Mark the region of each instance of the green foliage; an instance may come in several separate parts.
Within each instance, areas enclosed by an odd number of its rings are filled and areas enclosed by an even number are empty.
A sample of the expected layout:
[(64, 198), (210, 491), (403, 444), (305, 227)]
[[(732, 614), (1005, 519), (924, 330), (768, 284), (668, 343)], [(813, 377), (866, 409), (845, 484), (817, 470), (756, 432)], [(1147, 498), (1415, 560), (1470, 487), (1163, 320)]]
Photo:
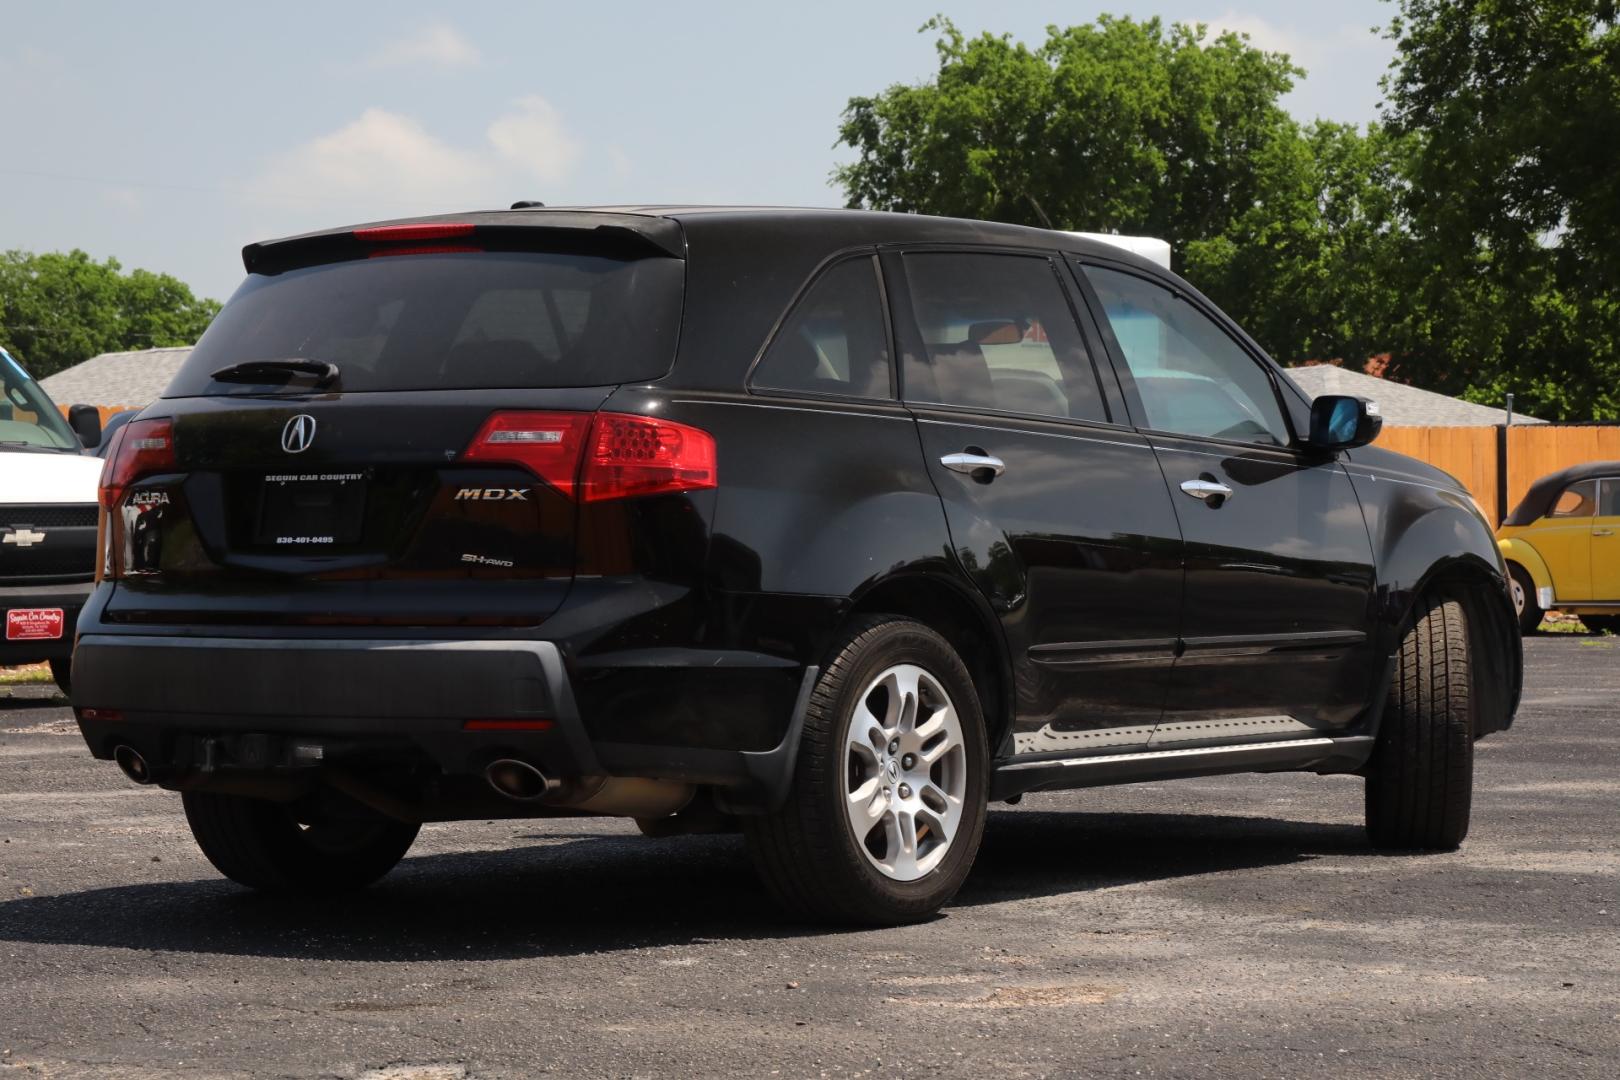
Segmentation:
[(840, 138), (859, 152), (857, 160), (834, 173), (853, 206), (954, 215), (1061, 228), (1149, 230), (1175, 245), (1219, 234), (1236, 210), (1259, 195), (1255, 157), (1292, 133), (1294, 124), (1276, 102), (1300, 72), (1281, 55), (1263, 53), (1230, 32), (1206, 43), (1206, 29), (1103, 16), (1093, 25), (1048, 29), (1048, 40), (1036, 51), (1003, 36), (965, 37), (948, 19), (934, 19), (922, 29), (939, 31), (940, 71), (934, 83), (892, 87), (876, 97), (852, 98), (844, 114)]
[(1302, 72), (1283, 55), (1265, 52), (1230, 32), (1211, 39), (1206, 28), (1106, 16), (1076, 28), (1051, 27), (1038, 49), (987, 33), (970, 39), (943, 17), (922, 27), (938, 33), (939, 73), (930, 81), (850, 99), (839, 133), (857, 157), (834, 173), (851, 206), (972, 217), (1051, 227), (1154, 235), (1170, 241), (1181, 270), (1283, 361), (1392, 355), (1391, 373), (1420, 385), (1494, 404), (1513, 391), (1522, 410), (1550, 418), (1620, 418), (1620, 138), (1620, 36), (1614, 25), (1615, 0), (1401, 0), (1386, 122), (1361, 128), (1324, 122), (1301, 127), (1278, 104)]
[(1521, 409), (1550, 418), (1620, 419), (1620, 138), (1620, 31), (1615, 0), (1403, 0), (1388, 33), (1398, 43), (1397, 61), (1385, 84), (1389, 125), (1414, 137), (1416, 150), (1407, 163), (1404, 201), (1414, 241), (1428, 255), (1421, 297), (1434, 324), (1447, 326), (1399, 366), (1404, 375), (1493, 404), (1512, 390)]
[(188, 345), (196, 341), (221, 306), (216, 301), (196, 298), (185, 284), (171, 276), (138, 269), (126, 275), (114, 258), (100, 264), (83, 252), (33, 254), (16, 250), (0, 254), (0, 342), (39, 379), (103, 352), (173, 345)]

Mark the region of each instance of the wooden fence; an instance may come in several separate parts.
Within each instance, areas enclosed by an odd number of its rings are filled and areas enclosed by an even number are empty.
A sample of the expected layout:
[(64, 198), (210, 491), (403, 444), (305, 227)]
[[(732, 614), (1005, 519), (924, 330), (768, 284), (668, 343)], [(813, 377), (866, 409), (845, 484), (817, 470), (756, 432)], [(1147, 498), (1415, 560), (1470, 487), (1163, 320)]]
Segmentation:
[(1467, 487), (1493, 522), (1500, 522), (1537, 478), (1569, 466), (1595, 460), (1620, 460), (1620, 426), (1546, 424), (1478, 427), (1385, 428), (1377, 442), (1378, 446), (1418, 458), (1452, 474)]

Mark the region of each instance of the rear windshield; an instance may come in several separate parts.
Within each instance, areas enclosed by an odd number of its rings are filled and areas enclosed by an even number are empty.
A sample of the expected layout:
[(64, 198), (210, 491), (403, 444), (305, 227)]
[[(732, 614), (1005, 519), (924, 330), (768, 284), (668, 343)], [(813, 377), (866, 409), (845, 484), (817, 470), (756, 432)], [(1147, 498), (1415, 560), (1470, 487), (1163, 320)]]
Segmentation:
[(341, 371), (335, 388), (347, 392), (408, 390), (585, 386), (649, 380), (667, 374), (672, 364), (681, 310), (683, 263), (666, 257), (627, 259), (575, 253), (495, 252), (403, 255), (324, 264), (273, 275), (251, 275), (219, 313), (168, 388), (165, 397), (259, 393), (290, 384), (214, 380), (209, 373), (248, 361), (299, 360), (335, 363)]

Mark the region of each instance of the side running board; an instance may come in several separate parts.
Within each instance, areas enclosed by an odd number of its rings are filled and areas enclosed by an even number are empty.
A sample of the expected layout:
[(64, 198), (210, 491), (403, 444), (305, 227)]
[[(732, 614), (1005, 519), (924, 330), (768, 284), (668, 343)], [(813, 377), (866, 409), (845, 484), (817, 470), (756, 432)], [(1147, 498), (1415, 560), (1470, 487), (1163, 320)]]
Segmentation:
[(1360, 735), (1341, 737), (1317, 737), (1291, 740), (1071, 757), (1003, 761), (997, 765), (991, 779), (991, 800), (997, 801), (1033, 791), (1078, 788), (1227, 773), (1283, 771), (1353, 772), (1363, 766), (1373, 750), (1374, 737)]

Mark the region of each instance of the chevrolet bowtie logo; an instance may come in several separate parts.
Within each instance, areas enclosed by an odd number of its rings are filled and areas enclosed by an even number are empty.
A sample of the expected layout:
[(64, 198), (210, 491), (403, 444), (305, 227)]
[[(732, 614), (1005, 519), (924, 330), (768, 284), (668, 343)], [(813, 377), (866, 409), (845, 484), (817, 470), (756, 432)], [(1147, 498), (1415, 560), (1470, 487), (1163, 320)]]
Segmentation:
[(38, 531), (33, 531), (25, 527), (6, 533), (0, 541), (6, 544), (13, 544), (20, 548), (26, 548), (45, 540), (46, 533)]

